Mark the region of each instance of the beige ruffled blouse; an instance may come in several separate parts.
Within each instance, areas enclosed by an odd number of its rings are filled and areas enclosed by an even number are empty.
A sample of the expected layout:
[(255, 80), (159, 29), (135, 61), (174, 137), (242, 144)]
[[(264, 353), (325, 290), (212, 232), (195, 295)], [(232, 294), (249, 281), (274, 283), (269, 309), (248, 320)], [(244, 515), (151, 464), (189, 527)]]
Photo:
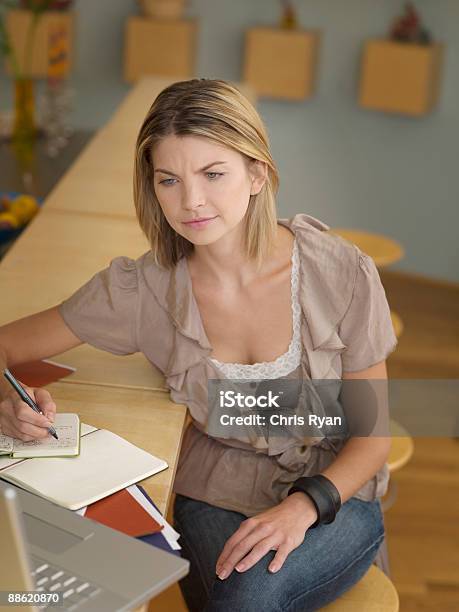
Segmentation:
[[(149, 251), (136, 260), (119, 256), (59, 306), (59, 311), (70, 328), (81, 340), (103, 350), (120, 355), (142, 352), (164, 375), (173, 400), (187, 405), (193, 420), (184, 437), (174, 488), (176, 492), (220, 507), (252, 516), (280, 502), (287, 495), (288, 487), (299, 477), (319, 473), (332, 463), (346, 441), (327, 438), (270, 437), (260, 439), (247, 430), (235, 439), (216, 439), (208, 435), (208, 379), (224, 378), (211, 358), (212, 348), (206, 335), (195, 298), (186, 260), (182, 258), (172, 271), (157, 267)], [(329, 227), (314, 217), (298, 213), (294, 218), (277, 220), (294, 233), (299, 250), (300, 266), (299, 299), (302, 311), (301, 334), (303, 353), (297, 373), (302, 380), (341, 379), (343, 371), (360, 371), (386, 359), (397, 345), (385, 292), (373, 260), (354, 245), (326, 231)], [(354, 495), (366, 502), (383, 496), (387, 489), (389, 474), (387, 464)]]

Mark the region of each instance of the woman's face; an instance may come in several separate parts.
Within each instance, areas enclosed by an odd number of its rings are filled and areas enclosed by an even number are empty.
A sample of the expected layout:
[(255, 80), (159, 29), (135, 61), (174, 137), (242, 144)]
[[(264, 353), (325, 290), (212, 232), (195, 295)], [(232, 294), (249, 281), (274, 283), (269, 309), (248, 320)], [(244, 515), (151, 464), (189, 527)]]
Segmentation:
[(240, 153), (204, 137), (170, 135), (161, 140), (155, 147), (152, 153), (154, 176), (154, 190), (166, 219), (176, 232), (194, 244), (201, 245), (211, 244), (238, 226), (247, 211), (250, 195), (259, 192), (265, 180), (265, 164), (248, 160)]

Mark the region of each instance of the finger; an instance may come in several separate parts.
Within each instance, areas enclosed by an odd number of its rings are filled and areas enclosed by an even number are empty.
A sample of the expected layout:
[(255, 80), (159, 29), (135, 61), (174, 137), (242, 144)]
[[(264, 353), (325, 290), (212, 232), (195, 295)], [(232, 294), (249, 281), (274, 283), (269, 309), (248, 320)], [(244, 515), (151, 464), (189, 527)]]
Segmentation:
[(227, 540), (223, 549), (216, 563), (217, 573), (219, 573), (218, 570), (223, 564), (227, 558), (231, 553), (234, 547), (241, 541), (255, 528), (256, 525), (257, 524), (250, 519), (246, 519), (248, 520), (242, 522), (240, 526), (231, 537)]
[(56, 405), (50, 394), (46, 389), (39, 388), (35, 390), (35, 401), (39, 407), (49, 420), (54, 421), (56, 410)]
[(265, 556), (269, 551), (277, 548), (277, 541), (271, 537), (272, 538), (266, 538), (258, 543), (235, 567), (238, 572), (242, 572), (247, 570), (254, 566), (257, 562)]
[(8, 396), (1, 402), (0, 403), (0, 417), (1, 417), (5, 415), (9, 415), (10, 416), (14, 414), (13, 401), (12, 397)]
[(220, 579), (224, 579), (230, 575), (235, 567), (252, 549), (259, 541), (260, 536), (250, 534), (247, 537), (234, 546), (231, 552), (219, 566), (217, 573)]
[(37, 428), (26, 423), (18, 422), (11, 419), (5, 419), (5, 423), (2, 425), (2, 429), (5, 434), (25, 442), (37, 439), (42, 439), (49, 435), (48, 430), (41, 428)]
[(17, 430), (24, 436), (30, 437), (33, 439), (42, 439), (46, 438), (49, 434), (48, 427), (50, 426), (44, 427), (38, 427), (32, 424), (25, 422), (20, 422), (16, 426)]
[(230, 553), (222, 563), (220, 569), (217, 573), (219, 578), (223, 579), (229, 576), (237, 564), (255, 547), (264, 539), (272, 534), (272, 529), (267, 525), (260, 525), (255, 529), (236, 545), (235, 545)]
[(279, 546), (273, 559), (268, 568), (270, 572), (274, 573), (280, 570), (284, 563), (288, 555), (293, 549), (292, 547), (286, 544), (283, 544)]
[[(24, 402), (18, 398), (14, 403), (14, 416), (17, 421), (28, 423), (37, 427), (46, 428), (50, 426), (50, 421), (43, 415), (37, 413), (29, 406)], [(19, 427), (19, 424), (15, 425)]]

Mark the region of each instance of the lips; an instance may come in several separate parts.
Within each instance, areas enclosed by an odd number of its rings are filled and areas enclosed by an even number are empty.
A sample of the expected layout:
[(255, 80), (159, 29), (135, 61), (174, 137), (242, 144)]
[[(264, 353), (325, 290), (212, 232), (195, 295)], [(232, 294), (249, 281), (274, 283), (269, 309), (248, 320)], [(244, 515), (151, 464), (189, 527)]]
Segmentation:
[(185, 224), (190, 224), (207, 221), (216, 218), (214, 217), (200, 217), (202, 218), (198, 218), (187, 221), (184, 221)]

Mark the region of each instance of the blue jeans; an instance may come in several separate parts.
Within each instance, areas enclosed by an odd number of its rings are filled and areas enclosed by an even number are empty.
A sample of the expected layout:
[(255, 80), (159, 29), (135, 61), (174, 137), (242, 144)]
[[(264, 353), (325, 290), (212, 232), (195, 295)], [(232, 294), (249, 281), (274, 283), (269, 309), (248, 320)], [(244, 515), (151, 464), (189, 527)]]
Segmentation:
[(360, 580), (370, 567), (384, 538), (384, 525), (379, 501), (365, 502), (352, 497), (342, 506), (333, 523), (307, 530), (303, 543), (290, 553), (281, 569), (273, 575), (267, 569), (275, 553), (271, 551), (250, 569), (242, 573), (235, 571), (225, 580), (217, 579), (215, 571), (216, 562), (226, 541), (247, 517), (239, 513), (223, 509), (176, 494), (174, 509), (174, 524), (181, 537), (182, 553), (190, 562), (190, 572), (180, 583), (181, 590), (190, 612), (307, 612), (319, 609), (337, 598)]

